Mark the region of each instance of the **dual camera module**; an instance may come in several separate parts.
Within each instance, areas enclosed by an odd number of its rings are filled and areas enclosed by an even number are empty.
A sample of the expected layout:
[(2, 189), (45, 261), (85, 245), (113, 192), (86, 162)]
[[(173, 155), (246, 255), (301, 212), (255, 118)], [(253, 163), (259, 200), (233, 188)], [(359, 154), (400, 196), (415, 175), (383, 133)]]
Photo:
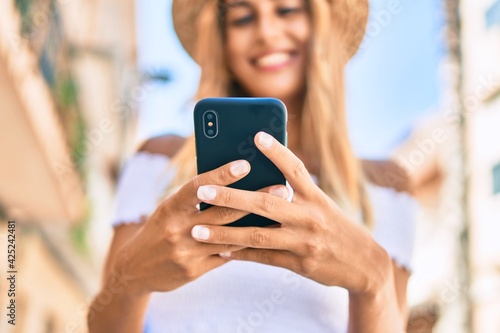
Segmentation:
[(217, 136), (218, 132), (218, 117), (216, 112), (212, 110), (208, 110), (210, 111), (206, 111), (203, 115), (204, 133), (206, 137), (210, 138), (214, 138)]

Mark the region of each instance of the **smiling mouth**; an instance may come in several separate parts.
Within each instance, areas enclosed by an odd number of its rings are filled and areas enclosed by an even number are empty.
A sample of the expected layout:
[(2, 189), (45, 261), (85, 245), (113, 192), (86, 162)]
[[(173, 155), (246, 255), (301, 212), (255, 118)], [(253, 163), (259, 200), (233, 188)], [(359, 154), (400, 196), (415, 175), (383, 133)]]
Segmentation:
[(267, 70), (274, 70), (279, 69), (287, 65), (297, 56), (297, 52), (277, 52), (269, 54), (257, 58), (252, 61), (253, 65), (260, 69)]

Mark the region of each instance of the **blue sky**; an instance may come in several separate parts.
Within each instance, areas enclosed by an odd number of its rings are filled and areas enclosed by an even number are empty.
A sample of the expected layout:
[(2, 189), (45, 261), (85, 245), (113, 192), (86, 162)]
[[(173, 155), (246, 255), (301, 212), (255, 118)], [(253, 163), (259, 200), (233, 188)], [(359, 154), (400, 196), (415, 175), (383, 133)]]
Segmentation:
[[(352, 141), (358, 156), (382, 158), (387, 156), (392, 148), (408, 134), (417, 118), (436, 109), (439, 101), (440, 89), (438, 66), (444, 53), (442, 27), (442, 0), (371, 0), (370, 31), (365, 39), (364, 46), (347, 66), (347, 98), (349, 125)], [(156, 85), (154, 89), (148, 89), (147, 98), (140, 103), (141, 114), (138, 131), (138, 140), (169, 131), (184, 135), (191, 131), (191, 114), (186, 109), (185, 101), (194, 94), (199, 71), (195, 64), (188, 58), (177, 39), (173, 30), (169, 10), (172, 0), (137, 0), (138, 54), (139, 68), (143, 70), (169, 69), (174, 80), (170, 84)]]
[[(438, 73), (438, 66), (445, 52), (442, 35), (443, 23), (443, 16), (442, 2), (435, 0), (371, 0), (370, 25), (372, 29), (365, 38), (367, 42), (348, 66), (346, 74), (347, 78), (347, 94), (348, 112), (351, 137), (356, 151), (362, 156), (385, 157), (394, 146), (406, 136), (417, 119), (424, 114), (435, 111), (439, 102), (440, 88)], [(387, 16), (394, 3), (399, 3), (394, 15)]]

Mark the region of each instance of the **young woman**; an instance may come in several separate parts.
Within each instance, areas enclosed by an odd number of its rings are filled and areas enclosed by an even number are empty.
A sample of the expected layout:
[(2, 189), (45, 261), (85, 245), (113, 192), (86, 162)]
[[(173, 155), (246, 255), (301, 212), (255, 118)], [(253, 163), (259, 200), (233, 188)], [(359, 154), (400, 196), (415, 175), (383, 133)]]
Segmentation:
[[(410, 197), (385, 186), (390, 178), (399, 186), (406, 184), (404, 176), (390, 164), (361, 163), (354, 157), (348, 140), (344, 102), (344, 66), (357, 49), (363, 35), (368, 9), (367, 0), (174, 0), (173, 11), (175, 28), (184, 47), (202, 68), (202, 74), (197, 98), (213, 96), (273, 96), (286, 103), (289, 114), (288, 149), (263, 132), (255, 136), (256, 145), (284, 174), (294, 192), (279, 184), (254, 193), (225, 187), (248, 174), (250, 165), (245, 160), (237, 161), (196, 177), (194, 138), (161, 137), (148, 141), (128, 163), (118, 187), (118, 212), (114, 222), (114, 235), (105, 269), (102, 289), (90, 308), (88, 319), (91, 332), (275, 332), (403, 332), (406, 318), (406, 287), (411, 250), (413, 221)], [(250, 212), (265, 216), (282, 223), (280, 228), (240, 228), (223, 226)], [(213, 204), (211, 209), (200, 212), (197, 206), (201, 201)]]

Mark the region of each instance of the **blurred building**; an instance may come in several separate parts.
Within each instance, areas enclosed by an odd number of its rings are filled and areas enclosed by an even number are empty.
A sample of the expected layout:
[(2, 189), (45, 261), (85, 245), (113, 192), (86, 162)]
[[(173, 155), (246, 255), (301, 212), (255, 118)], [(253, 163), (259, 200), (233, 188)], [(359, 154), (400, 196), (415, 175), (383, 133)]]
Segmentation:
[(0, 151), (2, 162), (0, 166), (0, 201), (7, 215), (22, 219), (42, 219), (66, 223), (77, 220), (83, 214), (83, 189), (80, 175), (71, 160), (66, 138), (65, 127), (58, 114), (57, 105), (45, 80), (40, 62), (43, 56), (35, 53), (31, 44), (21, 37), (22, 20), (13, 1), (3, 1), (1, 5), (0, 66), (0, 98), (1, 102), (0, 129), (3, 136)]
[(407, 169), (418, 184), (416, 195), (422, 204), (418, 224), (415, 263), (415, 271), (410, 281), (409, 299), (416, 315), (420, 315), (411, 332), (500, 332), (500, 242), (496, 239), (500, 231), (500, 130), (500, 1), (484, 0), (445, 1), (449, 13), (447, 37), (449, 49), (448, 59), (443, 64), (442, 73), (445, 89), (439, 114), (423, 121), (414, 132), (412, 136), (399, 150), (395, 158)]
[[(0, 332), (86, 332), (85, 316), (90, 299), (95, 294), (100, 278), (100, 270), (110, 235), (109, 221), (117, 172), (132, 137), (130, 129), (135, 121), (134, 111), (145, 93), (141, 87), (136, 73), (135, 48), (134, 2), (109, 0), (8, 0), (0, 2), (0, 129), (3, 135), (0, 146), (0, 244), (6, 250), (7, 230), (6, 220), (16, 220), (16, 267), (18, 274), (16, 297), (16, 326), (8, 325), (6, 320), (0, 320)], [(7, 298), (6, 272), (2, 269), (0, 276), (0, 306), (5, 310)]]
[(467, 121), (467, 157), (469, 212), (470, 229), (469, 233), (470, 245), (470, 265), (472, 320), (474, 332), (489, 333), (500, 332), (500, 249), (498, 238), (500, 234), (500, 86), (500, 0), (461, 0), (462, 36), (461, 40), (463, 88), (462, 100)]

